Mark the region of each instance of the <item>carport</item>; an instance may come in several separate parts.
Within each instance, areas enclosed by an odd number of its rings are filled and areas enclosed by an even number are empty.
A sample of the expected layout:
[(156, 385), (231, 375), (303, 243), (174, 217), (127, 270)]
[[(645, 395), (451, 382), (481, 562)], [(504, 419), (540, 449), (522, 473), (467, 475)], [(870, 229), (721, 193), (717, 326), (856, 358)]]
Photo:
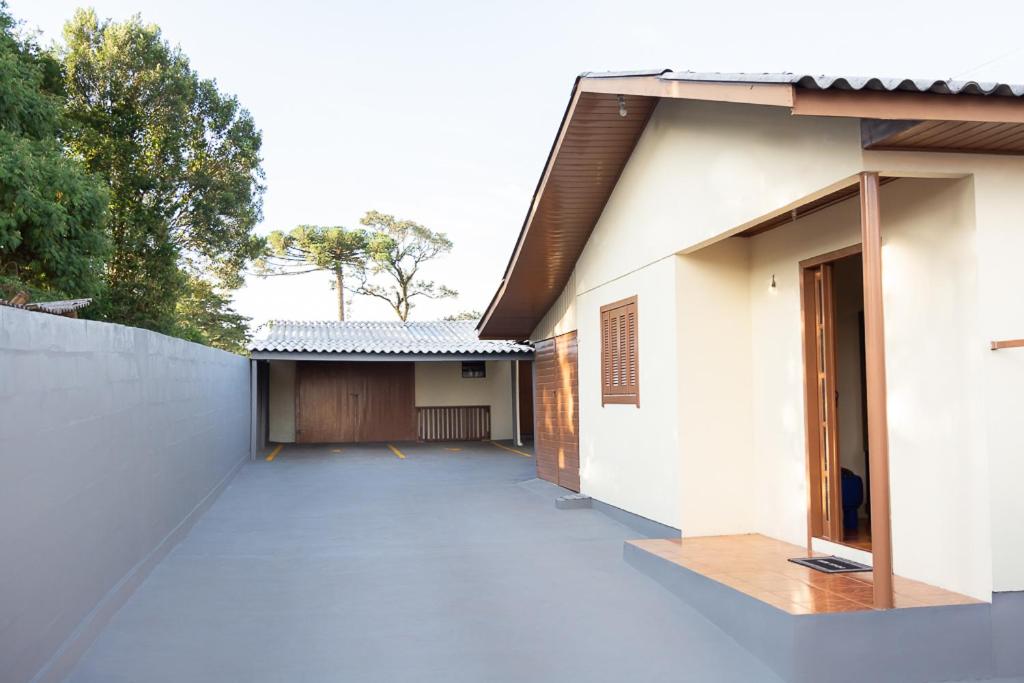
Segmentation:
[(532, 434), (532, 346), (511, 341), (477, 339), (472, 321), (272, 321), (250, 346), (254, 452), (272, 443), (343, 443), (396, 441), (468, 441), (506, 438), (521, 445), (524, 434)]

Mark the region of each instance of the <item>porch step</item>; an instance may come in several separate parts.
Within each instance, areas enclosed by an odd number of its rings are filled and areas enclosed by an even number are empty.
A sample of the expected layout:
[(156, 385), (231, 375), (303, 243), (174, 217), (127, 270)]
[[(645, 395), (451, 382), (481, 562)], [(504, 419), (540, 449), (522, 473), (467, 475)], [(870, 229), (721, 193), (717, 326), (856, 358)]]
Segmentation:
[(943, 680), (974, 680), (994, 677), (998, 669), (993, 654), (992, 605), (985, 603), (898, 609), (883, 611), (870, 610), (819, 614), (792, 614), (626, 541), (624, 548), (624, 561), (650, 577), (705, 616), (786, 680), (800, 683), (829, 681), (859, 683), (870, 681), (921, 682)]
[(577, 493), (572, 493), (567, 495), (561, 496), (555, 499), (555, 507), (562, 510), (575, 509), (590, 509), (592, 506), (592, 498), (588, 495)]

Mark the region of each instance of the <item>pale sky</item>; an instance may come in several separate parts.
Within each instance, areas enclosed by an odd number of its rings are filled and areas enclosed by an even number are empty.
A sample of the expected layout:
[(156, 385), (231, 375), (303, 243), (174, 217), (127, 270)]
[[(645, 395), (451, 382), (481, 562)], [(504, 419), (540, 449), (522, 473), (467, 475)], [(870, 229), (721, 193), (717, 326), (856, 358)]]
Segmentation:
[[(304, 223), (353, 226), (372, 208), (449, 233), (455, 244), (453, 254), (429, 267), (427, 275), (460, 290), (458, 300), (419, 301), (413, 319), (431, 319), (466, 309), (484, 309), (500, 280), (577, 74), (582, 71), (664, 68), (705, 71), (788, 71), (848, 75), (1024, 81), (1024, 3), (1017, 1), (890, 0), (767, 2), (612, 1), (422, 2), (208, 1), (102, 0), (91, 3), (101, 17), (123, 19), (135, 13), (162, 27), (166, 39), (181, 46), (201, 76), (215, 78), (223, 91), (237, 95), (262, 130), (267, 189), (260, 233)], [(336, 302), (325, 275), (305, 275), (292, 278), (250, 279), (235, 296), (237, 309), (260, 323), (268, 319), (333, 319)], [(59, 38), (63, 23), (80, 3), (52, 0), (9, 0), (10, 11), (49, 40)], [(387, 305), (357, 296), (349, 312), (353, 319), (394, 319)]]

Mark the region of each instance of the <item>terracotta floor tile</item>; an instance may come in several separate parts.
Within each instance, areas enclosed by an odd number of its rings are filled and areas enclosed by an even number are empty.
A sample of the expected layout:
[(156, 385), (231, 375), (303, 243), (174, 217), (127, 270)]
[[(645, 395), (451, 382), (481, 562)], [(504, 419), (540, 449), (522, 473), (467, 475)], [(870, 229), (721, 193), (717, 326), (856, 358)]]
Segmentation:
[[(826, 574), (789, 562), (787, 558), (807, 556), (806, 548), (755, 534), (744, 535), (688, 538), (682, 539), (651, 539), (632, 542), (638, 547), (792, 614), (806, 614), (865, 610), (873, 608), (873, 575), (869, 572)], [(930, 605), (950, 605), (977, 602), (970, 598), (919, 582), (894, 576), (896, 607), (920, 607)]]

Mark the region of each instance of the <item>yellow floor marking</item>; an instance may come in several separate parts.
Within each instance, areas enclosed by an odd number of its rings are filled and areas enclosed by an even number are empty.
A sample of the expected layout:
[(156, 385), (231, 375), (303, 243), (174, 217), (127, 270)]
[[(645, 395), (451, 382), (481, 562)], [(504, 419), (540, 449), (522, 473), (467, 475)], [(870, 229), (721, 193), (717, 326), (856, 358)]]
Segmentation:
[(524, 457), (532, 457), (530, 454), (514, 449), (493, 441), (489, 442), (495, 446), (501, 449), (512, 452)]
[(341, 453), (343, 449), (339, 448), (332, 449), (331, 453)]
[(454, 448), (448, 447), (445, 449), (451, 452), (459, 452), (463, 450), (462, 448)]
[(397, 448), (391, 444), (387, 444), (389, 448), (397, 457), (401, 459), (405, 459), (407, 457)]
[(283, 444), (280, 444), (264, 459), (269, 462), (273, 461), (283, 448)]

